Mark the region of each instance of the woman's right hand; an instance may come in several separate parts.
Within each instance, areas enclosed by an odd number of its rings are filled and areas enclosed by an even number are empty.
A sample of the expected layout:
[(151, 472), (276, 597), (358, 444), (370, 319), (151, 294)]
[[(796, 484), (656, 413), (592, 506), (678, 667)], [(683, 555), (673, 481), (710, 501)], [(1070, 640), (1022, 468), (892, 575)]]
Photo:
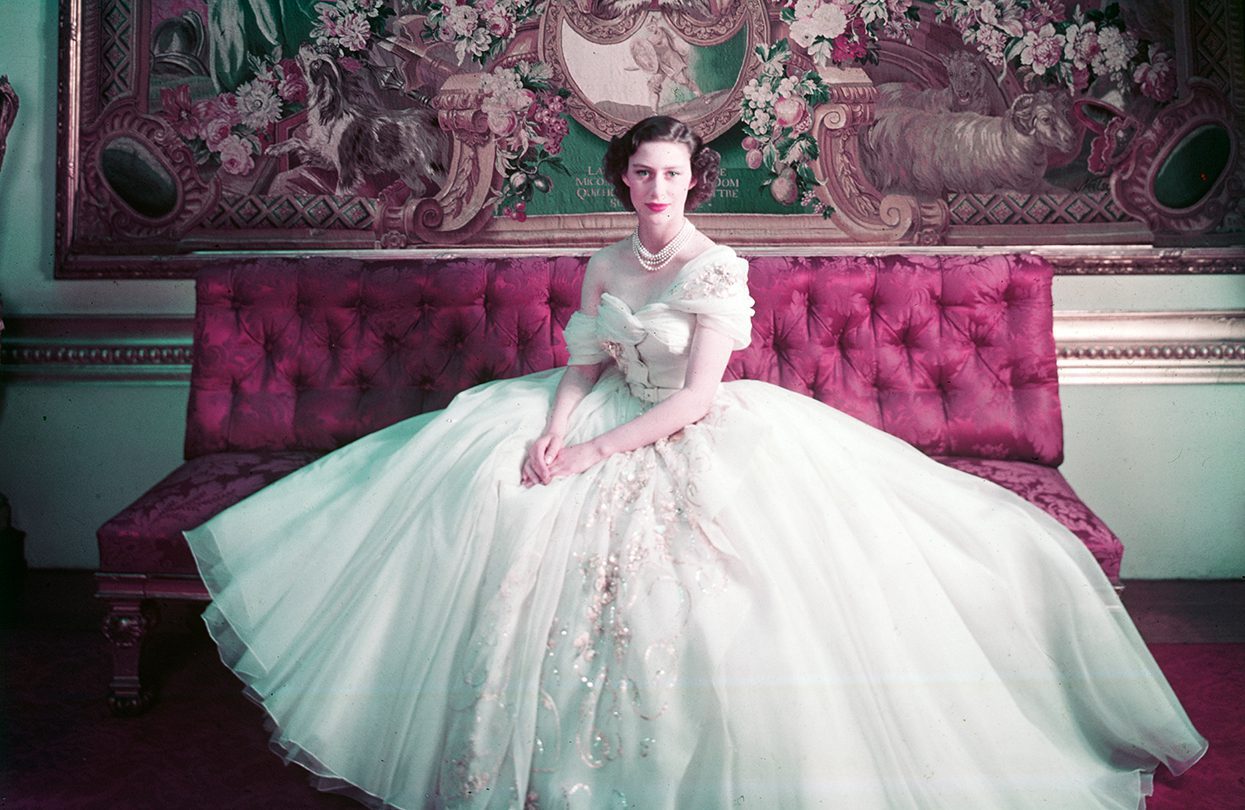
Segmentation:
[(548, 484), (552, 477), (550, 468), (563, 446), (563, 437), (557, 432), (546, 432), (539, 437), (529, 448), (521, 470), (521, 484), (526, 487), (531, 487), (538, 483), (543, 484)]

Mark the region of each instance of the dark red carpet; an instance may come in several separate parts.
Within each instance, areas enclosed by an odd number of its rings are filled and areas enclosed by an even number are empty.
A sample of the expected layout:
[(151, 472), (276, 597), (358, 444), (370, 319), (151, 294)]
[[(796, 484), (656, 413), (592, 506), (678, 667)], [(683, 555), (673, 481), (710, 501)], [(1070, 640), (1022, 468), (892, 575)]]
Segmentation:
[[(163, 676), (161, 699), (148, 715), (131, 719), (111, 718), (105, 705), (106, 653), (88, 591), (69, 595), (89, 606), (70, 611), (61, 604), (43, 605), (37, 621), (14, 621), (0, 631), (0, 808), (159, 808), (354, 808), (360, 806), (343, 798), (314, 792), (298, 767), (285, 767), (268, 751), (259, 710), (241, 696), (238, 683), (221, 664), (194, 611), (168, 611), (152, 657)], [(1200, 730), (1211, 740), (1211, 749), (1202, 762), (1180, 778), (1161, 773), (1149, 810), (1245, 809), (1245, 644), (1156, 644), (1153, 651)]]
[(1210, 741), (1210, 748), (1202, 760), (1179, 778), (1161, 770), (1157, 775), (1154, 795), (1147, 804), (1147, 810), (1241, 810), (1245, 807), (1245, 644), (1151, 644), (1150, 648), (1199, 731)]

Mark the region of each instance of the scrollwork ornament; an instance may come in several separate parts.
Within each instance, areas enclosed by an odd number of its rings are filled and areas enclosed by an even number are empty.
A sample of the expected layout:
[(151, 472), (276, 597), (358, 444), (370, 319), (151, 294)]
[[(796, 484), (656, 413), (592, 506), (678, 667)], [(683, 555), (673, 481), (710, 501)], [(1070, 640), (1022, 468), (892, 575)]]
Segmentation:
[(832, 219), (850, 238), (895, 243), (913, 242), (925, 245), (940, 244), (943, 240), (950, 221), (949, 209), (943, 200), (923, 201), (907, 195), (883, 194), (873, 186), (860, 168), (858, 133), (873, 120), (873, 105), (877, 91), (870, 85), (835, 85), (832, 91), (834, 100), (816, 108), (814, 130), (822, 150), (814, 166), (814, 173), (823, 186), (818, 190), (824, 201), (836, 209)]
[(490, 139), (487, 116), (482, 110), (483, 93), (477, 80), (473, 85), (463, 85), (463, 80), (467, 77), (456, 77), (457, 81), (443, 88), (432, 101), (433, 108), (437, 110), (440, 126), (456, 140), (470, 146), (480, 146)]
[(739, 121), (745, 86), (759, 71), (761, 63), (755, 51), (757, 44), (769, 44), (770, 18), (763, 0), (742, 0), (725, 13), (713, 19), (701, 20), (694, 16), (664, 8), (654, 10), (648, 7), (614, 18), (603, 18), (580, 11), (572, 0), (552, 0), (542, 18), (539, 34), (539, 59), (551, 66), (553, 83), (572, 91), (566, 105), (573, 117), (597, 136), (608, 139), (623, 133), (636, 121), (605, 109), (587, 96), (572, 74), (564, 50), (563, 34), (568, 30), (596, 45), (618, 45), (637, 35), (649, 19), (660, 19), (691, 46), (710, 47), (723, 43), (746, 27), (747, 37), (739, 73), (733, 86), (720, 97), (713, 99), (713, 108), (695, 115), (673, 110), (668, 114), (680, 115), (705, 141), (711, 141)]
[[(1110, 186), (1113, 198), (1124, 212), (1141, 220), (1153, 231), (1163, 232), (1200, 233), (1212, 229), (1222, 220), (1228, 209), (1227, 198), (1238, 157), (1239, 145), (1231, 124), (1230, 111), (1225, 99), (1206, 80), (1192, 79), (1189, 83), (1189, 93), (1185, 98), (1165, 108), (1136, 136), (1128, 156), (1111, 176)], [(1229, 155), (1220, 174), (1200, 200), (1183, 209), (1167, 207), (1157, 197), (1155, 184), (1161, 170), (1187, 137), (1205, 127), (1221, 127), (1229, 138)]]
[[(163, 119), (140, 113), (132, 100), (112, 105), (97, 127), (84, 136), (83, 151), (87, 170), (82, 177), (79, 214), (78, 235), (89, 241), (113, 241), (119, 236), (137, 239), (179, 239), (212, 211), (220, 196), (220, 184), (215, 176), (205, 178), (201, 175), (192, 152)], [(166, 214), (146, 216), (134, 209), (112, 185), (104, 173), (105, 151), (123, 144), (132, 151), (141, 150), (154, 165), (147, 165), (154, 176), (162, 170), (165, 178), (171, 182), (173, 199)]]
[(482, 230), (492, 219), (491, 206), (499, 191), (502, 178), (497, 175), (497, 148), (488, 127), (487, 116), (480, 110), (483, 97), (480, 73), (452, 76), (433, 100), (440, 124), (454, 139), (449, 171), (440, 191), (434, 197), (412, 198), (408, 189), (387, 189), (381, 194), (375, 228), (378, 247), (401, 248), (414, 243), (439, 244), (458, 244)]
[(612, 44), (624, 41), (636, 33), (645, 22), (647, 8), (642, 8), (613, 17), (605, 17), (582, 11), (574, 1), (553, 0), (545, 13), (546, 17), (550, 15), (550, 9), (564, 19), (580, 34), (596, 44)]
[(743, 21), (753, 15), (745, 2), (726, 4), (717, 14), (704, 19), (676, 7), (660, 7), (661, 12), (675, 29), (680, 31), (688, 42), (701, 46), (711, 46), (719, 44), (734, 36)]
[(851, 119), (850, 113), (846, 105), (839, 103), (832, 103), (824, 106), (821, 111), (823, 115), (823, 125), (827, 130), (837, 131), (847, 128)]

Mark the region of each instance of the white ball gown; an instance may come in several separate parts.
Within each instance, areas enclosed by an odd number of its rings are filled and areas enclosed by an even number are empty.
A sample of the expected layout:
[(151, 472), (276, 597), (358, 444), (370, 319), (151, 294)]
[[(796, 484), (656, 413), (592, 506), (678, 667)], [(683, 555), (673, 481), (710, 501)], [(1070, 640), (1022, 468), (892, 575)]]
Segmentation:
[[(650, 446), (613, 456), (582, 474), (525, 490), (518, 476), (527, 445), (542, 432), (561, 369), (473, 387), (446, 407), (369, 435), (263, 490), (186, 534), (213, 599), (205, 617), (224, 659), (270, 716), (273, 747), (317, 776), (319, 785), (385, 807), (578, 808), (1139, 808), (1158, 763), (1182, 772), (1206, 750), (1104, 576), (1080, 541), (1040, 510), (998, 486), (934, 462), (907, 444), (812, 399), (755, 380), (724, 382), (707, 417)], [(659, 300), (636, 311), (606, 293), (595, 316), (577, 312), (565, 332), (573, 363), (615, 360), (574, 413), (567, 444), (584, 441), (634, 417), (681, 384), (692, 330), (714, 328), (747, 345), (752, 311), (744, 260), (719, 245), (689, 262)]]

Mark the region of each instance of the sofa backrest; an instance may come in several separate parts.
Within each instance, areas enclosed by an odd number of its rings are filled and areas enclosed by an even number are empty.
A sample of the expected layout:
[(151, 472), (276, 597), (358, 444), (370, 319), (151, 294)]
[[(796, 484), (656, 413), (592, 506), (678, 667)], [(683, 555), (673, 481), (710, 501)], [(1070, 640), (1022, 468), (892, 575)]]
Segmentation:
[[(204, 270), (197, 279), (196, 331), (185, 450), (187, 457), (228, 450), (298, 449), (327, 451), (411, 415), (443, 407), (461, 390), (485, 381), (547, 369), (566, 362), (560, 331), (579, 303), (583, 257), (467, 258), (382, 261), (328, 258), (256, 259)], [(763, 257), (751, 259), (750, 284), (757, 303), (753, 344), (732, 358), (727, 377), (765, 380), (817, 398), (911, 442), (929, 453), (1060, 463), (1062, 432), (1055, 367), (1049, 266), (1031, 257)]]
[(1031, 461), (1055, 466), (1062, 462), (1062, 423), (1057, 380), (1051, 290), (1053, 271), (1047, 262), (1028, 256), (890, 256), (874, 257), (763, 257), (751, 259), (750, 286), (757, 302), (752, 345), (736, 354), (730, 368), (730, 376), (766, 380), (811, 396), (904, 439), (930, 454)]

